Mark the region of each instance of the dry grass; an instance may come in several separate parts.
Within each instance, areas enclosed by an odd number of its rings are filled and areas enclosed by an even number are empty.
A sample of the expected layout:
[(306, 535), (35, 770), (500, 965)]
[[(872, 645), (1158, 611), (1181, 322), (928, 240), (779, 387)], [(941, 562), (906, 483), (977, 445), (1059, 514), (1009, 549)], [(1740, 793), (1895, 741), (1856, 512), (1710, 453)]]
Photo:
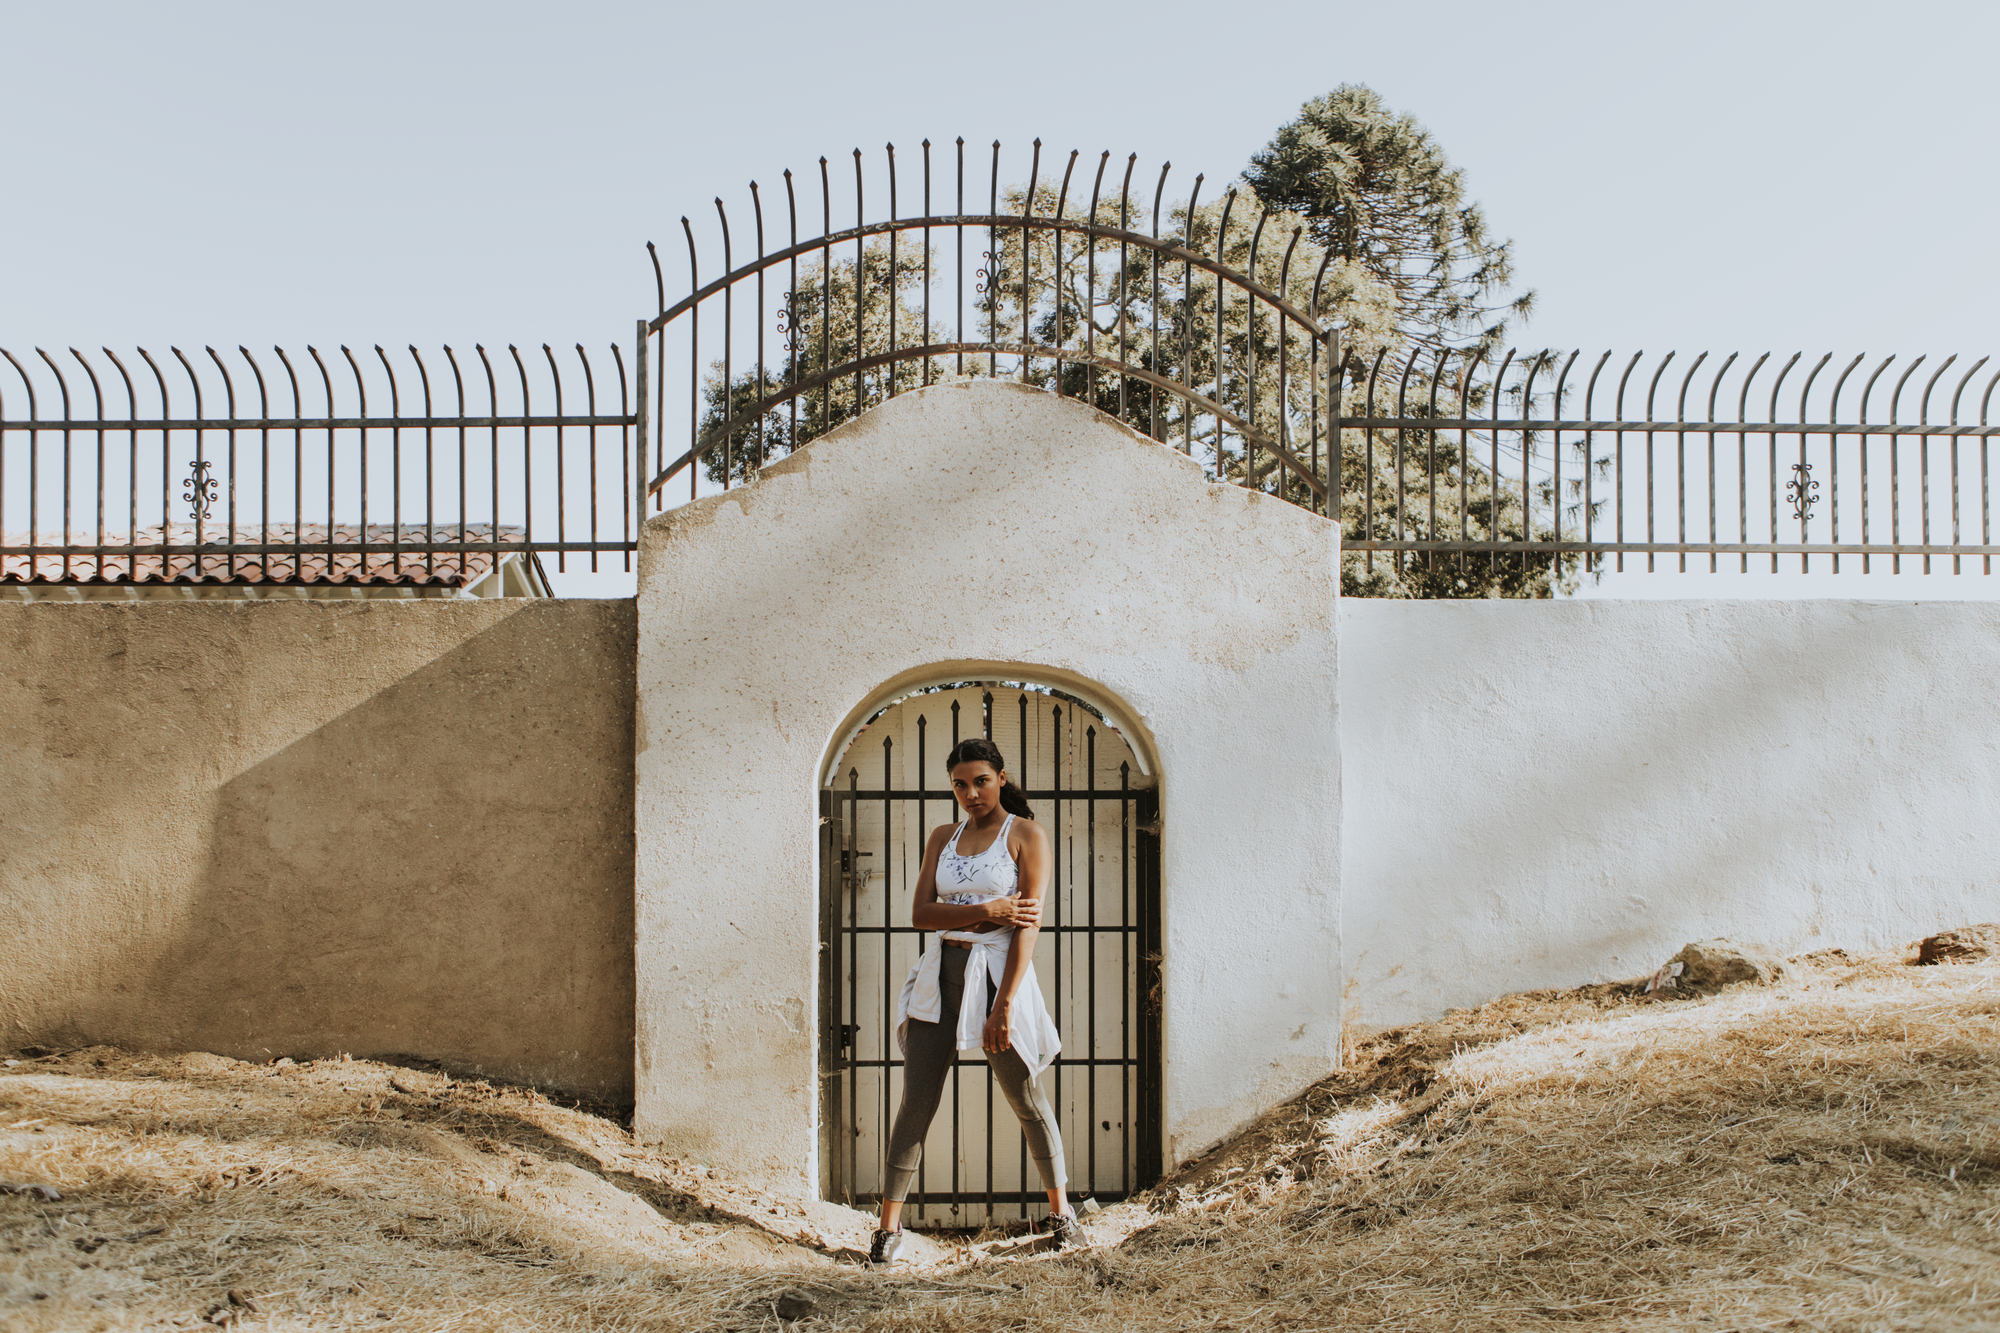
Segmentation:
[(65, 1200), (0, 1195), (0, 1323), (11, 1330), (188, 1327), (237, 1289), (257, 1307), (245, 1327), (779, 1329), (781, 1310), (801, 1329), (1452, 1329), (1991, 1329), (2000, 1326), (2000, 966), (1913, 967), (1834, 954), (1812, 960), (1779, 988), (1737, 988), (1710, 999), (1643, 1003), (1618, 986), (1509, 998), (1365, 1044), (1342, 1071), (1151, 1194), (1093, 1219), (1097, 1250), (1029, 1261), (960, 1257), (891, 1278), (864, 1273), (828, 1254), (860, 1239), (856, 1214), (765, 1198), (636, 1148), (612, 1123), (520, 1093), (453, 1085), (357, 1062), (274, 1070), (197, 1057), (139, 1062), (101, 1052), (26, 1063), (0, 1083), (0, 1178), (49, 1180)]

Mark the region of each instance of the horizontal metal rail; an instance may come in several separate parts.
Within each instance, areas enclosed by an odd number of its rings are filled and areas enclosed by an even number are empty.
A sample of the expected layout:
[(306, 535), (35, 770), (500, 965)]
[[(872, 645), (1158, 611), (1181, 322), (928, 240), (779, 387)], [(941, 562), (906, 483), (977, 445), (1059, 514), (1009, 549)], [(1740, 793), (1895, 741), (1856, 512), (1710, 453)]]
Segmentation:
[(1197, 252), (1146, 233), (1092, 224), (1064, 217), (1024, 213), (921, 216), (887, 220), (837, 231), (771, 253), (710, 282), (657, 315), (648, 325), (655, 332), (702, 301), (774, 265), (817, 254), (833, 247), (902, 232), (971, 228), (1056, 232), (1136, 246), (1223, 278), (1266, 301), (1301, 323), (1316, 323), (1318, 318), (1246, 275)]
[(993, 353), (1055, 359), (1096, 367), (1167, 391), (1236, 428), (1259, 447), (1290, 466), (1305, 487), (1324, 500), (1328, 488), (1305, 462), (1256, 425), (1198, 391), (1139, 366), (1092, 354), (1069, 351), (1048, 344), (966, 342), (929, 344), (902, 348), (851, 361), (759, 399), (750, 410), (730, 417), (702, 437), (691, 450), (665, 467), (648, 482), (648, 493), (655, 492), (680, 470), (705, 458), (745, 421), (855, 374), (901, 362), (965, 353), (980, 355)]
[(1572, 553), (1577, 554), (1656, 553), (1662, 554), (1893, 555), (2000, 555), (2000, 545), (1962, 545), (1938, 546), (1879, 544), (1692, 543), (1640, 542), (1615, 543), (1471, 541), (1398, 541), (1343, 539), (1342, 549), (1364, 551)]
[(435, 541), (391, 543), (330, 542), (308, 539), (298, 542), (269, 543), (139, 544), (0, 546), (0, 555), (20, 556), (166, 555), (175, 557), (240, 555), (341, 554), (385, 554), (398, 549), (404, 554), (469, 554), (551, 552), (618, 552), (632, 550), (632, 543), (620, 541), (473, 541), (457, 542), (441, 539)]
[(0, 432), (193, 432), (330, 430), (551, 428), (633, 426), (639, 421), (635, 413), (626, 415), (373, 417), (269, 418), (195, 418), (161, 419), (88, 418), (71, 420), (0, 420)]
[(1570, 420), (1515, 418), (1510, 419), (1341, 416), (1338, 423), (1345, 428), (1417, 431), (1520, 432), (1542, 433), (1551, 431), (1669, 435), (1748, 434), (1929, 437), (1933, 438), (2000, 437), (2000, 425), (1937, 426), (1852, 423), (1685, 422), (1649, 420)]

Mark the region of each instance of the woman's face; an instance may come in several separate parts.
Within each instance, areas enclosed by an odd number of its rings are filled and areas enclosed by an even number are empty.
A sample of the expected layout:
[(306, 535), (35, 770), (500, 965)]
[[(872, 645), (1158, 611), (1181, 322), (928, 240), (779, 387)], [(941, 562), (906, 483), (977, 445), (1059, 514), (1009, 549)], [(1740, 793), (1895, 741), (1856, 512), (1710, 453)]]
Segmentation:
[(955, 798), (962, 809), (972, 818), (982, 818), (998, 808), (1001, 788), (1004, 782), (1004, 774), (994, 769), (990, 763), (981, 759), (962, 763), (950, 769), (950, 778)]

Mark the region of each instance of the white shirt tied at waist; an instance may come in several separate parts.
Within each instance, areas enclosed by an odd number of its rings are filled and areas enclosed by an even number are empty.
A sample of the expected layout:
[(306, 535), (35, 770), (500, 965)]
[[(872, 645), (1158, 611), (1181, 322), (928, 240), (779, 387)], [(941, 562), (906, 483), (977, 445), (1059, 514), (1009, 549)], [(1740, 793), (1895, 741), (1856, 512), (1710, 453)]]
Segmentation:
[[(896, 1032), (900, 1050), (908, 1056), (907, 1026), (910, 1019), (934, 1023), (942, 1021), (942, 993), (940, 975), (945, 937), (971, 944), (965, 970), (964, 994), (957, 1020), (957, 1050), (982, 1049), (989, 983), (996, 995), (1003, 979), (1015, 928), (1006, 927), (985, 933), (957, 930), (940, 932), (910, 970), (898, 999)], [(1046, 1007), (1030, 961), (1011, 1009), (1010, 1040), (1033, 1078), (1052, 1062), (1061, 1048), (1059, 1035)]]

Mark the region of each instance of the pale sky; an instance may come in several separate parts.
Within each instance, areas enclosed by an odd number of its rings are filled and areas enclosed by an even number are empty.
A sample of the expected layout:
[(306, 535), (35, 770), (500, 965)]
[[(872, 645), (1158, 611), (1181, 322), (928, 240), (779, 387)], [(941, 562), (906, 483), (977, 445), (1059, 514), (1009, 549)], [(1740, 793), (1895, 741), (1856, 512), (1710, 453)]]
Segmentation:
[[(1302, 102), (1343, 82), (1365, 82), (1427, 125), (1465, 176), (1541, 305), (1522, 342), (1599, 350), (1986, 354), (2000, 285), (1992, 237), (2000, 210), (1992, 65), (2000, 40), (2000, 7), (1989, 3), (1575, 3), (1015, 5), (406, 3), (6, 5), (6, 208), (0, 210), (0, 346), (147, 346), (622, 342), (655, 304), (644, 242), (678, 243), (681, 213), (712, 224), (714, 195), (747, 205), (746, 186), (854, 149), (1002, 139), (1024, 178), (1028, 142), (1174, 162), (1174, 182), (1229, 180)], [(1755, 593), (1741, 577), (1697, 584), (1702, 596)], [(1930, 578), (1914, 596), (1965, 595)], [(1668, 592), (1659, 577), (1618, 595)]]

